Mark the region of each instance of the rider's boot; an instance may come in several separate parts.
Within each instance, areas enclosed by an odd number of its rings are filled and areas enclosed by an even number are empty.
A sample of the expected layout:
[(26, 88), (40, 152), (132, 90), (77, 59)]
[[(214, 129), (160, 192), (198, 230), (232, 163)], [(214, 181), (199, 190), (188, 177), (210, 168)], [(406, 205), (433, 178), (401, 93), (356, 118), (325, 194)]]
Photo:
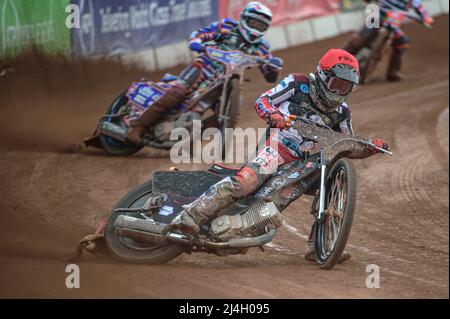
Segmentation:
[(200, 226), (204, 224), (215, 217), (218, 210), (226, 206), (235, 200), (235, 195), (239, 192), (238, 187), (234, 181), (229, 177), (210, 187), (210, 189), (193, 202), (191, 204), (183, 206), (184, 210), (176, 217), (171, 221), (171, 229), (179, 230), (184, 233), (193, 236), (197, 236), (200, 230)]
[(305, 260), (314, 262), (316, 260), (315, 253), (315, 246), (314, 241), (308, 239), (304, 256)]
[[(304, 256), (305, 260), (315, 262), (316, 260), (315, 248), (315, 244), (313, 240), (308, 240), (307, 243), (307, 247)], [(341, 256), (338, 262), (339, 263), (341, 263), (351, 258), (352, 255), (349, 252), (345, 251), (344, 251)]]
[(188, 93), (188, 88), (184, 86), (180, 85), (179, 86), (175, 86), (169, 89), (154, 103), (142, 113), (139, 119), (130, 121), (130, 128), (127, 135), (127, 139), (133, 143), (137, 145), (141, 144), (142, 142), (141, 138), (144, 132), (150, 127), (158, 123), (162, 119), (164, 118), (164, 114), (169, 110), (176, 107), (179, 104), (184, 101)]
[(399, 49), (397, 48), (393, 48), (391, 54), (388, 68), (386, 77), (388, 81), (397, 82), (395, 81), (400, 81), (404, 78), (400, 72), (402, 64), (402, 58), (406, 50), (403, 48)]
[(236, 176), (225, 178), (212, 186), (203, 194), (191, 204), (183, 206), (184, 210), (176, 217), (171, 221), (170, 228), (174, 230), (179, 230), (184, 233), (193, 236), (197, 236), (200, 230), (200, 226), (217, 216), (217, 212), (233, 202), (238, 198), (245, 196), (255, 190), (260, 184), (259, 178), (250, 167), (244, 166)]

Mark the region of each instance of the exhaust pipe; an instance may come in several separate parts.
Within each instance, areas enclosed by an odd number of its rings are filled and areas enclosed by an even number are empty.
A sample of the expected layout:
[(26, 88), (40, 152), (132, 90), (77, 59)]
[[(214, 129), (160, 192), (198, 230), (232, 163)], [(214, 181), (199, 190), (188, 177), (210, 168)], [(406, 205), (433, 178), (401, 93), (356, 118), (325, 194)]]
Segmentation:
[(169, 242), (174, 242), (183, 244), (192, 245), (192, 241), (190, 237), (181, 234), (169, 232), (169, 225), (155, 222), (154, 221), (136, 218), (124, 215), (119, 215), (113, 225), (120, 236), (133, 239), (140, 242), (157, 244), (158, 245), (163, 245)]
[(267, 233), (263, 235), (256, 237), (233, 239), (232, 239), (227, 242), (230, 248), (246, 248), (263, 246), (265, 244), (269, 242), (274, 238), (276, 234), (276, 230), (272, 229)]
[(124, 237), (130, 238), (141, 242), (158, 244), (162, 245), (167, 243), (167, 237), (164, 235), (167, 233), (167, 229), (168, 225), (162, 224), (147, 220), (124, 215), (117, 216), (114, 226), (118, 232), (119, 236)]
[(121, 215), (117, 217), (117, 218), (113, 226), (115, 227), (126, 228), (134, 230), (144, 231), (158, 235), (165, 235), (168, 229), (168, 225), (166, 224), (155, 222), (151, 220), (142, 219), (129, 216), (125, 215)]
[(120, 237), (123, 237), (132, 239), (137, 241), (138, 242), (146, 243), (158, 245), (164, 245), (168, 243), (168, 241), (166, 237), (158, 235), (153, 234), (148, 232), (142, 231), (126, 228), (116, 227), (117, 232)]
[(120, 215), (115, 221), (114, 226), (117, 229), (119, 236), (133, 239), (142, 242), (163, 245), (172, 242), (178, 243), (191, 246), (195, 245), (200, 246), (204, 246), (217, 249), (232, 248), (246, 248), (263, 246), (265, 244), (271, 241), (276, 235), (276, 230), (274, 229), (263, 235), (255, 237), (232, 239), (226, 242), (216, 242), (200, 239), (193, 239), (185, 235), (168, 231), (169, 226), (168, 225), (124, 215)]

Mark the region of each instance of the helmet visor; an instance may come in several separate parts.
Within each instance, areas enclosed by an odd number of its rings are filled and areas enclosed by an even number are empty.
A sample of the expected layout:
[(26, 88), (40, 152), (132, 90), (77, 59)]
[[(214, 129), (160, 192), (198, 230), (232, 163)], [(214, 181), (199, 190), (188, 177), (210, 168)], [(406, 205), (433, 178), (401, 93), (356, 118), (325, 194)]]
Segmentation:
[(249, 17), (245, 20), (247, 24), (250, 28), (255, 29), (261, 32), (264, 32), (268, 30), (269, 26), (268, 24), (262, 21), (255, 18)]
[(345, 96), (349, 94), (353, 89), (355, 85), (355, 84), (349, 81), (335, 77), (330, 77), (326, 84), (327, 84), (328, 91), (340, 94), (341, 96)]

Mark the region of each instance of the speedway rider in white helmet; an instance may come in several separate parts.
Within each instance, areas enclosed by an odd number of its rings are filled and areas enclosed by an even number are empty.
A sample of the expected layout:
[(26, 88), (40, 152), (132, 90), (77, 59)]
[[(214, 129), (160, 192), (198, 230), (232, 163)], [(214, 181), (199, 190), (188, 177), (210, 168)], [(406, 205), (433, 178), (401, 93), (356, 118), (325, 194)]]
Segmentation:
[[(138, 145), (142, 143), (141, 137), (147, 129), (163, 120), (167, 112), (182, 103), (191, 92), (197, 89), (204, 80), (212, 77), (223, 68), (222, 64), (212, 61), (204, 53), (207, 46), (214, 45), (229, 50), (239, 50), (247, 54), (260, 56), (271, 61), (275, 65), (282, 66), (283, 60), (271, 56), (269, 43), (262, 38), (272, 23), (272, 14), (269, 8), (258, 2), (249, 2), (242, 12), (240, 22), (229, 18), (224, 19), (192, 33), (189, 45), (190, 49), (201, 54), (182, 71), (174, 85), (150, 107), (143, 112), (139, 119), (131, 121), (127, 138), (130, 142)], [(273, 83), (277, 81), (279, 71), (267, 65), (262, 65), (261, 70), (267, 82)]]

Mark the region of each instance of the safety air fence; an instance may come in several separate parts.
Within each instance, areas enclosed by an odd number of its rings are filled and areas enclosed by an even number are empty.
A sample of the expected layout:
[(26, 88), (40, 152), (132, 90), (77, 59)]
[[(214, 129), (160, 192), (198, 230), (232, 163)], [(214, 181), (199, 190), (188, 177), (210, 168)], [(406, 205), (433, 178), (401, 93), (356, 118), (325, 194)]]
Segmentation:
[[(149, 71), (163, 69), (188, 62), (192, 58), (192, 54), (188, 49), (187, 42), (192, 31), (203, 28), (213, 22), (226, 17), (239, 19), (239, 13), (248, 1), (244, 0), (0, 0), (0, 57), (7, 55), (16, 55), (31, 45), (51, 54), (71, 55), (75, 58), (109, 56), (119, 59), (126, 64), (137, 63)], [(267, 38), (275, 51), (331, 37), (360, 28), (366, 19), (365, 4), (362, 0), (261, 0), (273, 10), (274, 18), (273, 24), (268, 32)], [(423, 0), (424, 4), (432, 16), (449, 13), (449, 0)]]

